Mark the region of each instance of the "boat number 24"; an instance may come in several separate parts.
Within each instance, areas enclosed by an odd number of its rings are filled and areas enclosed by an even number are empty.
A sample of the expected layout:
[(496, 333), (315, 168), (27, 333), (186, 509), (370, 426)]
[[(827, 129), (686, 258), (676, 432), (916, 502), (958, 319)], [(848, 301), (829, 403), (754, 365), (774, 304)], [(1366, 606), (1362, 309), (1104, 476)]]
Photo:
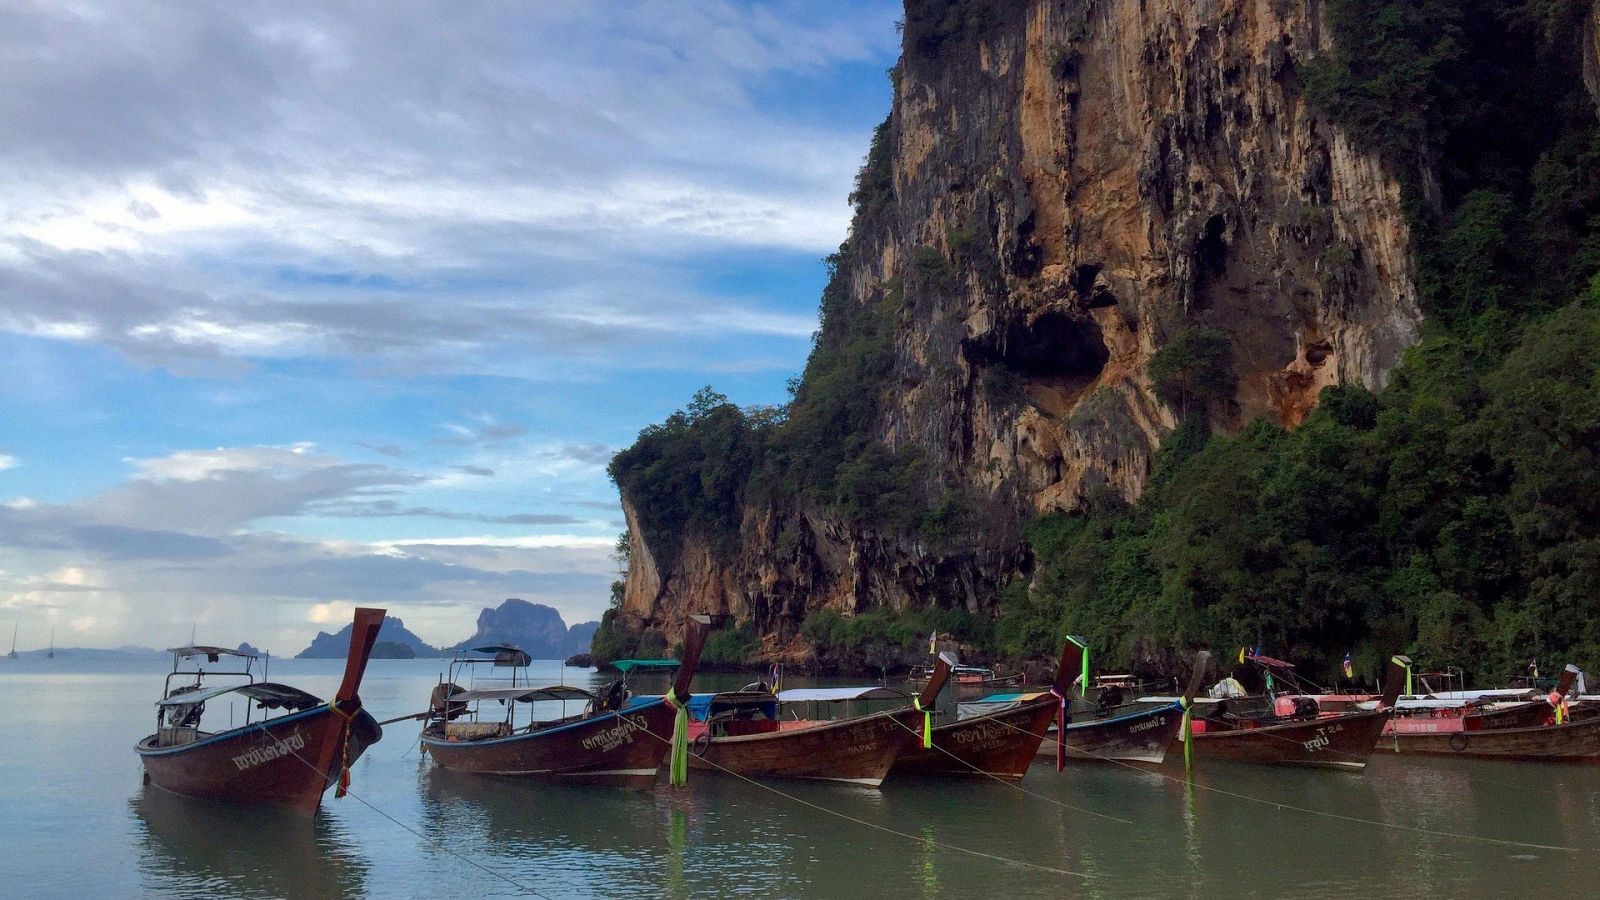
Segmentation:
[(1316, 732), (1315, 736), (1303, 742), (1305, 749), (1310, 752), (1317, 752), (1328, 746), (1331, 742), (1330, 735), (1342, 731), (1344, 727), (1342, 724), (1331, 724), (1331, 725), (1319, 727)]

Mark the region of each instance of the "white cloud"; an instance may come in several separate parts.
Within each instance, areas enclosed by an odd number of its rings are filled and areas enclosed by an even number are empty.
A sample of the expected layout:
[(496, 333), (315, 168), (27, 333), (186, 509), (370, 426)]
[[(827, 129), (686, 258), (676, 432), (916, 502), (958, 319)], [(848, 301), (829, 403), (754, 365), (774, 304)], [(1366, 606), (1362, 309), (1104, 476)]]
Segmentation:
[(12, 455), (0, 453), (0, 471), (15, 468), (18, 464), (18, 460)]

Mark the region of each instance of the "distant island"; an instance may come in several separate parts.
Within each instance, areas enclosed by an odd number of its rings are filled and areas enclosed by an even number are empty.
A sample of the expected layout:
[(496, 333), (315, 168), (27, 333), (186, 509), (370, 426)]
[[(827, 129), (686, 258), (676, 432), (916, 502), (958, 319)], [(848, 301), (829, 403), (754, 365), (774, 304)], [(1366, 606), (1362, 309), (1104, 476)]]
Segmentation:
[[(398, 658), (436, 657), (441, 655), (440, 650), (426, 643), (405, 627), (401, 618), (394, 616), (384, 618), (375, 647), (390, 644), (402, 646), (411, 651), (411, 657)], [(347, 655), (353, 625), (348, 624), (334, 634), (319, 632), (308, 647), (299, 653), (295, 658), (343, 658)], [(397, 658), (392, 656), (378, 658)]]
[[(402, 618), (391, 616), (385, 619), (373, 654), (373, 658), (388, 659), (428, 658), (449, 655), (458, 650), (497, 644), (514, 644), (538, 659), (562, 659), (587, 650), (599, 623), (591, 621), (567, 626), (559, 612), (552, 607), (509, 597), (496, 608), (484, 608), (478, 616), (476, 631), (471, 637), (444, 648), (433, 647), (405, 628)], [(334, 634), (319, 632), (308, 647), (298, 654), (296, 658), (343, 658), (348, 651), (351, 627), (347, 625)]]
[(538, 659), (564, 659), (574, 654), (588, 649), (599, 622), (584, 622), (568, 627), (558, 611), (546, 605), (533, 603), (517, 598), (510, 598), (494, 609), (485, 608), (478, 617), (476, 633), (446, 650), (453, 651), (497, 644), (511, 644), (519, 647)]

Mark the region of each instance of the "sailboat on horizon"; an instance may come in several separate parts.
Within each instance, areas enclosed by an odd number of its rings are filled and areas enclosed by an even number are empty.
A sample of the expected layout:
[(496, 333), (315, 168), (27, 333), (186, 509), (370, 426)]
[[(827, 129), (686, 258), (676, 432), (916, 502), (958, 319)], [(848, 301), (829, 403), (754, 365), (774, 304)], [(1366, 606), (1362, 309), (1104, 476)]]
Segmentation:
[(14, 660), (19, 658), (16, 650), (16, 646), (19, 624), (14, 622), (13, 641), (9, 652), (6, 658)]
[(55, 658), (54, 647), (54, 631), (52, 628), (50, 639), (50, 645), (47, 654), (47, 659), (51, 659)]

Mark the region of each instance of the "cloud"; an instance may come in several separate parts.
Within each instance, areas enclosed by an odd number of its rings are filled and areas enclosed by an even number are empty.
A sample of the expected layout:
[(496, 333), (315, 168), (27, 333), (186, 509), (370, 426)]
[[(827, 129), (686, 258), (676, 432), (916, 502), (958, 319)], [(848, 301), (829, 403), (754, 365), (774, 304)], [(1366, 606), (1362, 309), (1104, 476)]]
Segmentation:
[(597, 466), (607, 466), (616, 454), (615, 450), (603, 444), (572, 444), (562, 448), (562, 455), (569, 459)]
[(818, 9), (813, 4), (663, 3), (588, 5), (412, 5), (404, 10), (289, 2), (260, 6), (89, 2), (0, 6), (0, 227), (0, 328), (44, 338), (108, 344), (134, 359), (189, 371), (230, 371), (250, 359), (342, 355), (382, 359), (416, 370), (470, 366), (494, 372), (572, 358), (625, 366), (651, 363), (653, 354), (617, 353), (681, 337), (672, 359), (700, 359), (707, 334), (808, 339), (815, 319), (756, 298), (707, 296), (686, 261), (711, 251), (773, 249), (814, 257), (839, 244), (850, 212), (843, 200), (864, 148), (865, 127), (838, 128), (760, 96), (769, 84), (894, 57), (893, 3)]
[(16, 467), (19, 461), (12, 455), (0, 453), (0, 471), (2, 471)]
[(454, 471), (464, 474), (482, 477), (493, 477), (495, 474), (495, 470), (486, 467), (473, 465), (456, 465), (451, 467)]
[(486, 418), (471, 426), (450, 423), (440, 426), (450, 432), (450, 436), (430, 439), (431, 444), (446, 446), (472, 446), (502, 443), (525, 435), (528, 431), (520, 425), (498, 422)]
[(406, 506), (391, 500), (321, 505), (311, 511), (318, 515), (348, 518), (431, 518), (444, 520), (493, 524), (522, 525), (582, 525), (586, 520), (567, 515), (523, 513), (498, 515), (455, 511), (425, 506)]

